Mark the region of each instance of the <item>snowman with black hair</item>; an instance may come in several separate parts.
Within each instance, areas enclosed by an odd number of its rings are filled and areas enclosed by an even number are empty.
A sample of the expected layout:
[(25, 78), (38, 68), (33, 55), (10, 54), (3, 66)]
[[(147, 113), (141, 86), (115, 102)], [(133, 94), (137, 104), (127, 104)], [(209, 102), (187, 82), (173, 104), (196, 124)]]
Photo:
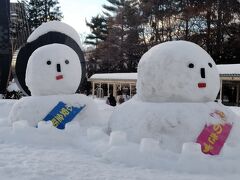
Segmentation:
[(143, 55), (138, 65), (137, 93), (132, 99), (116, 108), (110, 119), (109, 127), (110, 131), (122, 131), (126, 133), (129, 140), (135, 142), (140, 142), (144, 138), (151, 138), (157, 140), (161, 148), (176, 152), (181, 152), (184, 144), (190, 142), (202, 144), (202, 151), (207, 154), (215, 155), (220, 153), (220, 149), (223, 147), (223, 143), (232, 147), (239, 144), (240, 130), (239, 118), (231, 110), (220, 103), (215, 101), (220, 88), (220, 79), (216, 64), (208, 53), (199, 46), (193, 43), (185, 41), (174, 41), (163, 43), (155, 46)]
[(85, 74), (85, 69), (84, 58), (80, 46), (79, 37), (76, 31), (68, 25), (64, 23), (56, 21), (52, 21), (43, 24), (34, 31), (30, 36), (27, 43), (20, 51), (17, 58), (16, 69), (16, 73), (20, 87), (23, 91), (32, 96), (24, 97), (14, 104), (9, 116), (10, 123), (23, 120), (27, 121), (30, 126), (37, 127), (40, 121), (51, 121), (54, 126), (60, 129), (64, 129), (66, 124), (74, 121), (79, 122), (80, 126), (89, 126), (98, 124), (97, 120), (99, 119), (98, 109), (92, 99), (82, 94), (74, 94), (78, 90), (82, 79)]

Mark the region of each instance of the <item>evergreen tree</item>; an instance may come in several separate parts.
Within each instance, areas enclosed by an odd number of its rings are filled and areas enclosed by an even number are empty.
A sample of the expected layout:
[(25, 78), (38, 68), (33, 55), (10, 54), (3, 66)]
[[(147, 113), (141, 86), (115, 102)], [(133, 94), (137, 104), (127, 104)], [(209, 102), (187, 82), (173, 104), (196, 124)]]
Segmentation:
[(140, 34), (142, 30), (141, 25), (142, 22), (139, 9), (139, 5), (137, 0), (107, 0), (111, 5), (103, 5), (105, 10), (105, 14), (113, 14), (110, 16), (108, 16), (108, 20), (109, 30), (108, 36), (106, 40), (108, 52), (106, 57), (107, 61), (112, 61), (110, 63), (112, 71), (127, 72), (136, 72), (137, 64), (142, 54), (146, 51), (146, 47), (145, 47), (143, 42), (140, 38)]
[(91, 30), (91, 34), (87, 35), (85, 42), (87, 44), (94, 45), (96, 46), (101, 42), (105, 40), (106, 40), (107, 34), (108, 33), (107, 28), (107, 21), (103, 16), (97, 15), (96, 17), (92, 17), (91, 21), (90, 22), (86, 22), (86, 24), (90, 29)]
[(63, 18), (60, 8), (58, 0), (31, 0), (28, 2), (29, 1), (25, 1), (27, 5), (28, 20), (31, 30), (33, 30), (39, 26), (44, 22), (50, 21), (53, 20), (60, 20)]
[(42, 21), (41, 23), (42, 10), (43, 6), (42, 8), (42, 1), (34, 0), (30, 0), (28, 3), (26, 0), (27, 7), (28, 19), (28, 23), (31, 30), (35, 29), (36, 28), (41, 25)]
[[(187, 40), (198, 44), (210, 53), (210, 54), (217, 63), (240, 63), (240, 37), (239, 33), (240, 21), (240, 2), (237, 0), (203, 0), (201, 1), (195, 0), (112, 0), (107, 0), (108, 4), (103, 5), (106, 24), (108, 32), (105, 38), (101, 40), (92, 52), (92, 64), (97, 63), (96, 72), (135, 72), (137, 64), (142, 54), (154, 45), (167, 41), (176, 40)], [(94, 42), (96, 36), (93, 33)]]

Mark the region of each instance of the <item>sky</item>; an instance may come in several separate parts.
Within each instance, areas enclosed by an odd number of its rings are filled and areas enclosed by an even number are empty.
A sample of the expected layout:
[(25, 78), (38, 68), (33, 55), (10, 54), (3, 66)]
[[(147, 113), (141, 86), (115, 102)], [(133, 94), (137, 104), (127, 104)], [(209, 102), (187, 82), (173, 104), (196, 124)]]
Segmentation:
[(86, 18), (89, 22), (90, 21), (92, 16), (95, 16), (102, 13), (102, 5), (105, 4), (106, 4), (106, 0), (59, 0), (60, 6), (61, 6), (61, 10), (63, 13), (64, 17), (63, 22), (67, 23), (75, 28), (80, 34), (89, 33), (90, 31), (88, 27), (86, 25), (85, 20)]
[[(61, 7), (61, 10), (64, 16), (63, 20), (62, 21), (74, 27), (79, 34), (85, 34), (90, 33), (90, 31), (88, 27), (86, 25), (85, 20), (86, 18), (89, 22), (91, 19), (91, 17), (95, 16), (102, 13), (102, 6), (103, 4), (107, 4), (107, 1), (105, 0), (58, 0)], [(12, 2), (16, 2), (18, 0), (9, 0)]]

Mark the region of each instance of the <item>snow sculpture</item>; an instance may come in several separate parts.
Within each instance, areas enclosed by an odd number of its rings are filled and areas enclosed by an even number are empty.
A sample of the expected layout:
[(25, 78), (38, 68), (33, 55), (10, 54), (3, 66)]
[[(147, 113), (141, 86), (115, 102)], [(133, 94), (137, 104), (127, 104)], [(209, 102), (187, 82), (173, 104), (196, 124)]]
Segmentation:
[(47, 95), (62, 94), (74, 94), (79, 86), (81, 79), (81, 66), (77, 55), (74, 50), (69, 47), (65, 45), (59, 44), (50, 44), (52, 45), (47, 45), (39, 48), (33, 52), (29, 59), (26, 72), (26, 84), (30, 90), (33, 96)]
[[(93, 125), (97, 124), (98, 112), (96, 105), (91, 99), (84, 95), (75, 93), (78, 89), (85, 72), (84, 59), (79, 43), (79, 38), (76, 31), (73, 28), (66, 24), (61, 22), (54, 21), (45, 23), (35, 30), (29, 37), (27, 45), (20, 50), (19, 56), (17, 59), (17, 63), (22, 65), (18, 67), (26, 67), (21, 71), (26, 72), (24, 82), (20, 82), (22, 89), (26, 90), (25, 86), (29, 87), (26, 92), (33, 96), (21, 98), (13, 107), (8, 118), (12, 124), (16, 121), (25, 120), (32, 126), (37, 126), (39, 121), (43, 120), (47, 115), (59, 102), (64, 102), (61, 104), (66, 104), (71, 110), (71, 107), (82, 108), (82, 111), (73, 118), (83, 126)], [(65, 111), (66, 112), (58, 115), (60, 119), (70, 113)]]
[(220, 80), (216, 65), (208, 53), (196, 44), (190, 42), (178, 41), (173, 41), (160, 44), (152, 48), (146, 53), (144, 54), (139, 63), (138, 68), (138, 78), (137, 85), (138, 95), (143, 101), (156, 102), (207, 102), (215, 100), (220, 88)]
[[(16, 81), (21, 89), (25, 94), (30, 95), (30, 91), (26, 85), (26, 71), (28, 62), (31, 56), (33, 55), (34, 51), (44, 46), (48, 45), (59, 44), (64, 45), (72, 49), (78, 57), (79, 62), (80, 60), (81, 66), (81, 73), (82, 79), (84, 78), (85, 74), (85, 62), (83, 54), (80, 47), (80, 39), (78, 33), (70, 26), (64, 23), (57, 21), (49, 21), (51, 22), (44, 23), (36, 29), (35, 30), (29, 37), (26, 44), (21, 48), (18, 54), (16, 64), (15, 71), (16, 77), (15, 77), (17, 81)], [(63, 52), (54, 51), (56, 56), (63, 54)], [(51, 53), (51, 52), (45, 50), (45, 52), (41, 53), (41, 57), (44, 53)], [(41, 76), (43, 76), (42, 73)]]
[[(226, 144), (233, 146), (237, 144), (240, 130), (238, 117), (229, 109), (220, 103), (214, 102), (220, 87), (219, 75), (215, 64), (211, 57), (200, 47), (194, 43), (183, 41), (173, 41), (160, 44), (154, 47), (144, 54), (141, 59), (138, 66), (137, 94), (130, 100), (122, 104), (115, 110), (110, 118), (109, 129), (112, 131), (123, 131), (127, 133), (127, 138), (132, 141), (140, 142), (142, 138), (152, 138), (158, 140), (161, 148), (170, 150), (176, 152), (180, 152), (184, 143), (192, 142), (196, 142), (197, 138), (206, 124), (233, 123), (233, 127), (227, 140)], [(219, 113), (225, 116), (219, 116)]]

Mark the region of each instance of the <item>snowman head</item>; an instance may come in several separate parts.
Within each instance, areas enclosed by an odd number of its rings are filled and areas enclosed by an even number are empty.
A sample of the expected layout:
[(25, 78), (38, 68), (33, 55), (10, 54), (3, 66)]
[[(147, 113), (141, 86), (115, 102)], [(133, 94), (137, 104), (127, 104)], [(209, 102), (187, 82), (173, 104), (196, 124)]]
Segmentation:
[(215, 63), (208, 53), (199, 46), (193, 43), (185, 41), (172, 41), (156, 45), (143, 55), (139, 63), (138, 68), (137, 93), (139, 98), (144, 101), (157, 102), (203, 102), (214, 101), (218, 93), (220, 86), (220, 80), (218, 71)]
[(26, 84), (31, 92), (31, 95), (36, 96), (46, 95), (65, 94), (72, 94), (76, 92), (80, 83), (81, 79), (81, 66), (78, 55), (76, 53), (73, 49), (65, 45), (61, 44), (52, 44), (43, 46), (35, 50), (30, 57), (27, 65), (26, 74)]
[[(15, 79), (18, 85), (22, 92), (26, 95), (42, 95), (66, 93), (72, 93), (72, 89), (76, 88), (70, 88), (70, 82), (66, 81), (66, 75), (62, 77), (61, 75), (58, 76), (59, 80), (57, 82), (54, 87), (50, 83), (51, 89), (50, 86), (48, 94), (46, 91), (46, 87), (39, 86), (41, 79), (47, 82), (51, 81), (44, 77), (44, 75), (42, 71), (39, 77), (35, 77), (40, 74), (36, 69), (30, 76), (30, 71), (26, 73), (28, 62), (31, 59), (32, 62), (29, 65), (28, 69), (33, 69), (32, 64), (34, 64), (36, 60), (41, 60), (38, 63), (48, 56), (53, 60), (59, 61), (63, 58), (68, 55), (75, 54), (74, 56), (77, 54), (81, 69), (79, 69), (72, 80), (73, 82), (77, 81), (76, 85), (71, 85), (71, 87), (79, 85), (77, 91), (79, 90), (81, 86), (78, 82), (78, 77), (79, 77), (82, 77), (81, 82), (82, 83), (85, 76), (85, 62), (84, 55), (81, 49), (80, 43), (80, 39), (78, 33), (70, 26), (62, 22), (58, 21), (50, 21), (43, 24), (33, 31), (29, 37), (26, 44), (20, 49), (16, 59), (16, 63), (14, 71)], [(63, 85), (60, 81), (65, 83), (65, 88), (59, 87)], [(62, 63), (61, 65), (61, 71), (65, 71)], [(31, 80), (36, 78), (36, 83)], [(53, 88), (58, 86), (58, 90)], [(78, 76), (78, 73), (82, 75)], [(73, 74), (73, 70), (71, 69), (71, 70)], [(48, 48), (43, 47), (47, 46)], [(28, 84), (26, 81), (27, 78)], [(32, 94), (30, 91), (31, 88)], [(67, 66), (70, 67), (71, 65)]]

